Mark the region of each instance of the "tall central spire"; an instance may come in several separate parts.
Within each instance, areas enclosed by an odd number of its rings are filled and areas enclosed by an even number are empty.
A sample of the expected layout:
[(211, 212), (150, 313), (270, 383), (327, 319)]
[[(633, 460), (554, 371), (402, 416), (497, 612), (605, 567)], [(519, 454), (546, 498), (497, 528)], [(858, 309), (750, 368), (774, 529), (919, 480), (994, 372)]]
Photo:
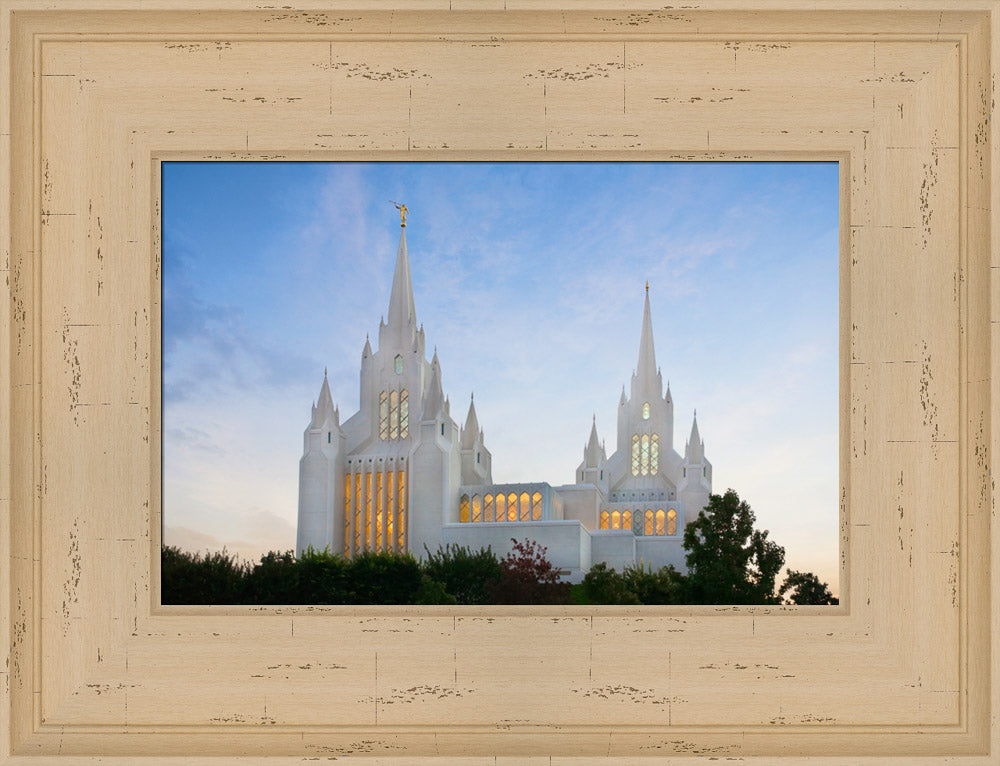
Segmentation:
[(401, 232), (391, 292), (387, 320), (387, 325), (400, 329), (409, 325), (415, 329), (416, 322), (414, 301), (405, 234), (405, 228), (401, 228)]
[(640, 382), (655, 382), (657, 372), (651, 318), (649, 295), (649, 287), (647, 281), (646, 286), (645, 301), (636, 374)]

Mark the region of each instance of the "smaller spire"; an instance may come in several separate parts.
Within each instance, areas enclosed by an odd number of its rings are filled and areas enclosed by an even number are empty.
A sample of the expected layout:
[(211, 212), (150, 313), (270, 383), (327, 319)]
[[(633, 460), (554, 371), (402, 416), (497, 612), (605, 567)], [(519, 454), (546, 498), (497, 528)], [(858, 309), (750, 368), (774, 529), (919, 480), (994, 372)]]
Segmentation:
[(692, 426), (686, 448), (686, 455), (688, 463), (700, 463), (704, 461), (704, 441), (701, 439), (697, 423), (697, 414), (695, 409)]
[(316, 428), (320, 428), (327, 420), (334, 418), (334, 407), (328, 381), (326, 374), (324, 374), (324, 378), (316, 405), (313, 406), (311, 427)]
[(598, 467), (601, 455), (601, 449), (596, 428), (596, 414), (595, 412), (592, 423), (592, 427), (587, 445), (585, 449), (584, 462), (588, 468)]
[(462, 430), (461, 441), (461, 446), (464, 450), (472, 448), (480, 429), (474, 403), (474, 397), (470, 399), (470, 404), (465, 425)]
[(369, 336), (366, 333), (366, 338), (365, 345), (363, 349), (363, 358), (368, 357), (372, 355), (372, 348), (371, 348)]
[(436, 357), (435, 362), (432, 366), (432, 373), (428, 392), (425, 401), (422, 416), (423, 421), (435, 420), (441, 412), (443, 408), (443, 394), (442, 389), (440, 367), (436, 362)]

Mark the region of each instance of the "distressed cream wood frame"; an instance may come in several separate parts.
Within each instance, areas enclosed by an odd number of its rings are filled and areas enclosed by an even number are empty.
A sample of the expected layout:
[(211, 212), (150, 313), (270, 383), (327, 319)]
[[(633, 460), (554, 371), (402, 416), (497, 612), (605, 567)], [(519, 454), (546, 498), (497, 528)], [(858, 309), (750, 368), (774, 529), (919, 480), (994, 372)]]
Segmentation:
[[(66, 6), (40, 0), (0, 0), (3, 57), (0, 183), (11, 205), (0, 218), (0, 263), (8, 288), (0, 294), (0, 509), (0, 620), (11, 646), (0, 668), (0, 759), (10, 763), (85, 763), (97, 756), (171, 756), (188, 764), (228, 755), (268, 764), (353, 755), (409, 764), (465, 755), (463, 763), (604, 761), (685, 763), (729, 756), (755, 763), (858, 763), (882, 755), (881, 763), (994, 763), (998, 755), (998, 661), (989, 636), (1000, 633), (992, 471), (998, 435), (995, 413), (1000, 239), (990, 221), (1000, 183), (992, 109), (1000, 27), (994, 2), (702, 3), (676, 10), (643, 3), (547, 1), (460, 3), (296, 3), (295, 9), (248, 0), (86, 0)], [(159, 298), (158, 161), (177, 158), (837, 159), (841, 166), (841, 608), (165, 608), (158, 605), (159, 485)]]

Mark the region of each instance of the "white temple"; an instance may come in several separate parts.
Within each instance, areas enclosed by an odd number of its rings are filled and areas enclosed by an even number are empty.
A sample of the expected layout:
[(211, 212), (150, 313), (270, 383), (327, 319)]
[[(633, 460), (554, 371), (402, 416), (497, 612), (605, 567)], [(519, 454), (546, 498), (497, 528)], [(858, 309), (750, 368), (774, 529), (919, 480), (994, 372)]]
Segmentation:
[(618, 407), (617, 447), (609, 458), (593, 424), (572, 484), (553, 486), (545, 482), (493, 484), (491, 460), (472, 400), (463, 427), (452, 419), (437, 354), (427, 362), (424, 329), (417, 324), (405, 235), (406, 207), (401, 205), (402, 227), (386, 322), (380, 322), (376, 352), (367, 339), (361, 357), (360, 410), (342, 423), (325, 375), (305, 433), (299, 476), (297, 554), (309, 547), (351, 555), (360, 551), (409, 551), (419, 557), (450, 542), (475, 549), (489, 546), (502, 558), (512, 547), (512, 540), (532, 539), (547, 547), (547, 558), (571, 581), (579, 581), (592, 565), (602, 561), (617, 569), (637, 563), (656, 568), (669, 564), (684, 572), (683, 526), (709, 502), (713, 468), (706, 458), (695, 415), (682, 456), (673, 445), (674, 404), (656, 365), (647, 283), (637, 364), (627, 394), (623, 385)]

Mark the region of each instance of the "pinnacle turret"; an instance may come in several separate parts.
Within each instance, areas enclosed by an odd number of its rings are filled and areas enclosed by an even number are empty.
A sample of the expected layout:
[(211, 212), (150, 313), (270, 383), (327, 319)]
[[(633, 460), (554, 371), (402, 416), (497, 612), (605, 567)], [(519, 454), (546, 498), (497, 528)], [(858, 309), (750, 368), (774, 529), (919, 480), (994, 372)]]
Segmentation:
[(432, 370), (431, 374), (431, 378), (423, 409), (422, 418), (424, 421), (435, 420), (444, 408), (444, 400), (442, 388), (440, 367), (436, 353), (431, 365)]
[(697, 414), (695, 409), (692, 426), (686, 448), (686, 457), (689, 463), (699, 463), (704, 461), (704, 443), (700, 436), (697, 421)]
[(470, 404), (465, 425), (462, 430), (461, 439), (461, 446), (464, 450), (472, 448), (479, 434), (480, 429), (474, 403), (474, 393), (470, 400)]

